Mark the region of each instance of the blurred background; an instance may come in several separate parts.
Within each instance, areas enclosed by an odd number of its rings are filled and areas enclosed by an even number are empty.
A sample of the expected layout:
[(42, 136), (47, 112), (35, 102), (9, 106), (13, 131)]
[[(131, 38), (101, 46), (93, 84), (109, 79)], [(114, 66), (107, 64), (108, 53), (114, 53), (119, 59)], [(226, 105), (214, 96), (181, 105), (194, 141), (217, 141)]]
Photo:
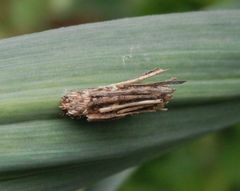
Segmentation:
[[(221, 131), (221, 132), (205, 136), (199, 139), (180, 146), (167, 154), (147, 163), (142, 166), (121, 186), (120, 191), (240, 191), (240, 125), (235, 127)], [(67, 26), (93, 22), (109, 20), (120, 18), (156, 14), (193, 11), (212, 9), (218, 9), (235, 8), (240, 7), (240, 0), (93, 0), (89, 1), (77, 0), (0, 0), (0, 39), (18, 35), (36, 32)]]
[(214, 6), (220, 6), (230, 7), (233, 3), (235, 7), (237, 3), (240, 5), (240, 0), (93, 0), (89, 1), (79, 0), (0, 0), (0, 38), (2, 38), (29, 33), (36, 32), (59, 27), (79, 24), (93, 22), (108, 20), (119, 18), (137, 16), (166, 13), (179, 12), (193, 11), (207, 9)]

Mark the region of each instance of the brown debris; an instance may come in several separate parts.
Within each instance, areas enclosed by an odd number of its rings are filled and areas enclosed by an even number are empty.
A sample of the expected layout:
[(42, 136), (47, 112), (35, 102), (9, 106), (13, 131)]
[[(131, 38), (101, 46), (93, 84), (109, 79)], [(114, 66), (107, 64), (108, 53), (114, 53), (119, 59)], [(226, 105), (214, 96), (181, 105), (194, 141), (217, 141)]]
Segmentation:
[(140, 84), (140, 82), (146, 79), (159, 74), (167, 70), (157, 68), (153, 70), (148, 72), (137, 78), (106, 86), (97, 88), (86, 89), (78, 91), (71, 91), (61, 98), (60, 107), (65, 114), (66, 115), (72, 118), (81, 118), (85, 117), (89, 121), (100, 121), (112, 119), (116, 119), (135, 114), (146, 112), (153, 112), (159, 110), (166, 110), (165, 105), (170, 101), (175, 90), (169, 85), (176, 84), (181, 84), (186, 81), (179, 81), (174, 78), (165, 81), (153, 83), (145, 84)]

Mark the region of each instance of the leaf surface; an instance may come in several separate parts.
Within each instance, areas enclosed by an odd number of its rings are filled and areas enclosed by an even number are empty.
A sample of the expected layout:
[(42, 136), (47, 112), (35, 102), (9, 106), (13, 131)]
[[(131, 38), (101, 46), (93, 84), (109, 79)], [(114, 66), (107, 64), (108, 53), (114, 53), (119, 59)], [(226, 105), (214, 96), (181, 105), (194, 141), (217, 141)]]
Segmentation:
[[(49, 190), (69, 191), (85, 186), (95, 181), (151, 158), (184, 141), (206, 133), (215, 131), (239, 122), (240, 110), (240, 16), (240, 11), (229, 11), (197, 12), (123, 19), (119, 20), (64, 28), (12, 38), (0, 41), (0, 181), (0, 188), (7, 191), (18, 190)], [(170, 69), (166, 73), (151, 80), (165, 79), (174, 76), (181, 80), (188, 80), (185, 84), (177, 86), (174, 101), (168, 105), (169, 111), (165, 112), (149, 113), (125, 118), (121, 120), (97, 123), (88, 123), (83, 120), (76, 121), (64, 118), (59, 113), (58, 105), (61, 97), (68, 90), (101, 86), (133, 78), (156, 67)]]

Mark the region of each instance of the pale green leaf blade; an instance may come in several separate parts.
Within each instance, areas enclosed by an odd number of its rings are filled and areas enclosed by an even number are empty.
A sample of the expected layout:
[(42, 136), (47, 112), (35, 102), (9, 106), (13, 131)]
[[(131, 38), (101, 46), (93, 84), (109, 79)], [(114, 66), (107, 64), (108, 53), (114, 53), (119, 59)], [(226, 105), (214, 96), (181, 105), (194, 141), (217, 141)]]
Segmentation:
[[(240, 11), (216, 11), (165, 15), (127, 19), (79, 26), (43, 32), (0, 41), (0, 176), (0, 189), (5, 190), (73, 190), (86, 185), (109, 175), (140, 163), (183, 141), (208, 132), (215, 131), (239, 122), (240, 90)], [(62, 118), (59, 114), (58, 103), (65, 90), (76, 88), (94, 87), (132, 78), (155, 67), (168, 68), (169, 70), (161, 79), (176, 76), (180, 79), (188, 81), (184, 85), (178, 86), (174, 102), (169, 105), (169, 111), (140, 115), (126, 118), (122, 120), (100, 123), (88, 123), (84, 121), (75, 121)]]
[(93, 185), (92, 185), (87, 189), (84, 191), (117, 191), (119, 188), (124, 182), (127, 178), (133, 174), (136, 169), (137, 168), (132, 168), (125, 170), (119, 173), (115, 174), (100, 181)]

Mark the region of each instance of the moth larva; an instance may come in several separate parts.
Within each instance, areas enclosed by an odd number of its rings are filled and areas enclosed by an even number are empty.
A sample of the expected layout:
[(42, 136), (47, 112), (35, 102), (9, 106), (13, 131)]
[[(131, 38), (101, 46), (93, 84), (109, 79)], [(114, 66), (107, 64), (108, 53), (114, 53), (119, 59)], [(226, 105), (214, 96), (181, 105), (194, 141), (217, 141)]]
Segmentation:
[(146, 112), (152, 112), (160, 110), (166, 110), (165, 106), (171, 99), (175, 90), (174, 88), (170, 87), (170, 85), (175, 84), (181, 84), (186, 81), (180, 81), (175, 78), (172, 78), (169, 80), (153, 83), (144, 84), (140, 83), (144, 80), (153, 76), (163, 73), (165, 70), (158, 68), (156, 68), (134, 79), (129, 80), (101, 87), (85, 89), (77, 91), (71, 91), (61, 98), (60, 107), (65, 114), (66, 115), (72, 118), (85, 118), (89, 121), (100, 121), (112, 119), (116, 119), (135, 114)]

